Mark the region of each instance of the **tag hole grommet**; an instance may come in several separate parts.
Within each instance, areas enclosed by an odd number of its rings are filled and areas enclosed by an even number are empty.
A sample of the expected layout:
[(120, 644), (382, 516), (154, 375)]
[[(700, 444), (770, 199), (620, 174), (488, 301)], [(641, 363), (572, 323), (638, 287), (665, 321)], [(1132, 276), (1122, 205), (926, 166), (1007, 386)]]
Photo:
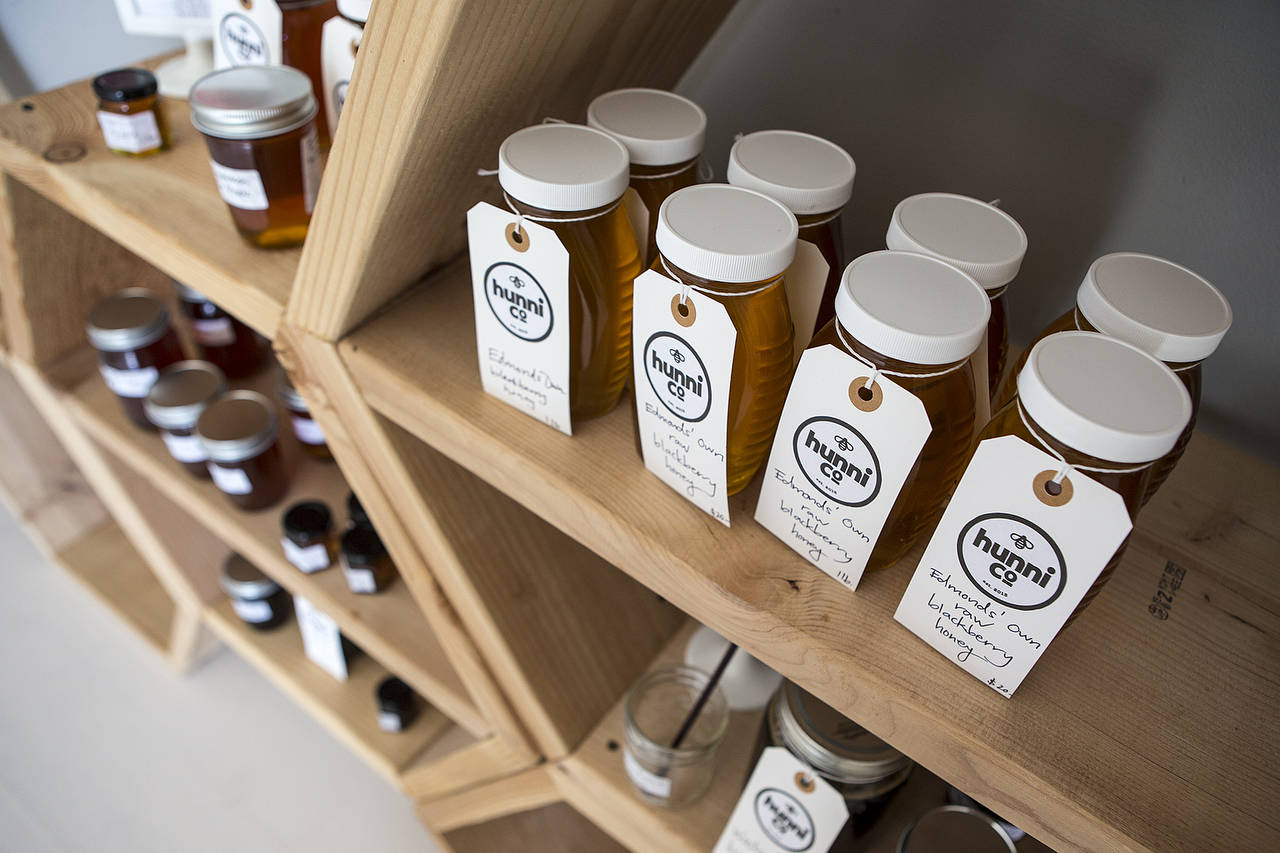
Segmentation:
[(1036, 475), (1033, 481), (1033, 491), (1037, 499), (1046, 505), (1052, 507), (1064, 506), (1072, 499), (1074, 490), (1069, 477), (1063, 477), (1060, 481), (1054, 482), (1058, 472), (1051, 470), (1045, 470)]
[(850, 401), (858, 410), (869, 413), (876, 411), (881, 405), (883, 401), (883, 392), (878, 382), (872, 382), (869, 389), (867, 385), (870, 376), (860, 376), (850, 383), (848, 391)]
[(801, 770), (794, 775), (794, 782), (798, 789), (805, 793), (812, 793), (816, 789), (816, 785), (812, 777)]
[(696, 320), (697, 311), (691, 298), (681, 302), (681, 295), (677, 295), (672, 298), (671, 305), (671, 313), (674, 320), (681, 326), (687, 328), (692, 326)]
[(506, 227), (505, 232), (506, 239), (510, 247), (516, 251), (522, 253), (527, 251), (530, 247), (529, 232), (525, 229), (517, 228), (517, 223), (513, 222)]

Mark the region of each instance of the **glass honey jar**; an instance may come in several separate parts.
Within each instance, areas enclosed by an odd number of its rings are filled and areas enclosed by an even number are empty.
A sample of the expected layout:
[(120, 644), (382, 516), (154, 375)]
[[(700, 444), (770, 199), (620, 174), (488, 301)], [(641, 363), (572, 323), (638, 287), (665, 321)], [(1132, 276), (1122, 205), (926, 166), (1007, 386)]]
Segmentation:
[(181, 344), (171, 325), (168, 309), (155, 294), (144, 288), (128, 288), (101, 299), (90, 311), (86, 326), (87, 337), (97, 352), (100, 372), (107, 386), (119, 399), (128, 417), (136, 424), (147, 429), (154, 429), (145, 412), (143, 402), (162, 369), (184, 359)]
[(340, 542), (340, 553), (344, 576), (351, 591), (358, 594), (371, 594), (383, 592), (396, 578), (396, 570), (378, 534), (370, 527), (355, 526), (347, 530), (342, 536)]
[(344, 106), (355, 61), (371, 7), (371, 0), (338, 0), (337, 9), (339, 17), (330, 19), (323, 27), (321, 51), (322, 55), (323, 91), (330, 136), (335, 136), (341, 113)]
[(331, 141), (325, 103), (321, 94), (324, 90), (322, 71), (322, 33), (325, 22), (339, 14), (337, 0), (277, 0), (282, 14), (282, 64), (303, 72), (311, 81), (318, 104), (317, 130), (319, 144), (322, 149), (328, 149)]
[(236, 505), (245, 510), (263, 509), (279, 501), (288, 489), (288, 479), (284, 456), (278, 444), (278, 418), (270, 401), (258, 392), (239, 390), (224, 395), (206, 408), (197, 421), (196, 432), (208, 456), (208, 468), (215, 485)]
[[(1135, 345), (1166, 364), (1181, 381), (1191, 397), (1192, 413), (1181, 436), (1166, 457), (1153, 466), (1142, 503), (1146, 503), (1168, 477), (1191, 439), (1201, 399), (1203, 361), (1214, 352), (1232, 324), (1232, 309), (1223, 294), (1203, 277), (1171, 261), (1140, 253), (1115, 253), (1099, 257), (1088, 270), (1078, 290), (1074, 308), (1062, 315), (1033, 341), (1032, 346), (1049, 335), (1063, 331), (1096, 331)], [(999, 403), (1007, 403), (1015, 392), (1017, 374), (1026, 362), (1026, 353), (1002, 385)]]
[(991, 302), (991, 314), (988, 326), (986, 358), (988, 397), (995, 396), (1006, 364), (1008, 349), (1007, 289), (1019, 272), (1028, 246), (1025, 232), (1013, 217), (991, 204), (964, 196), (946, 193), (924, 193), (904, 199), (894, 209), (886, 239), (887, 249), (922, 253), (944, 260), (972, 276), (985, 290)]
[(230, 315), (194, 288), (175, 282), (180, 309), (187, 319), (193, 337), (203, 360), (218, 366), (228, 378), (238, 379), (249, 376), (256, 372), (264, 362), (269, 348), (265, 339)]
[[(916, 253), (879, 251), (856, 258), (845, 270), (836, 302), (836, 317), (814, 337), (810, 347), (832, 344), (921, 400), (932, 428), (888, 515), (866, 566), (868, 572), (894, 565), (936, 524), (963, 472), (975, 429), (976, 393), (970, 357), (986, 334), (991, 308), (986, 294), (970, 275), (938, 259)], [(833, 393), (847, 393), (847, 389), (833, 389)]]
[(114, 152), (134, 157), (147, 156), (168, 148), (170, 143), (169, 132), (158, 94), (157, 80), (150, 71), (139, 68), (124, 68), (102, 74), (94, 79), (92, 86), (98, 100), (97, 117), (107, 148)]
[(281, 66), (239, 66), (213, 72), (194, 83), (189, 98), (193, 125), (206, 137), (215, 183), (241, 236), (257, 247), (277, 247), (301, 244), (305, 238), (322, 176), (316, 125), (317, 105), (309, 78), (298, 70)]
[(785, 204), (798, 219), (799, 239), (816, 245), (828, 265), (828, 273), (813, 329), (796, 329), (797, 337), (808, 338), (828, 323), (835, 313), (834, 303), (844, 268), (844, 247), (841, 219), (843, 209), (851, 198), (856, 168), (853, 159), (843, 148), (817, 136), (789, 130), (766, 130), (743, 135), (732, 147), (726, 177), (730, 184), (759, 191)]
[(676, 191), (660, 208), (656, 233), (659, 255), (652, 268), (723, 305), (736, 331), (728, 403), (726, 457), (727, 495), (733, 495), (745, 488), (767, 457), (788, 390), (793, 364), (793, 329), (783, 276), (793, 261), (798, 230), (796, 219), (784, 205), (758, 192), (722, 184), (704, 184)]
[(588, 107), (588, 125), (610, 134), (626, 147), (630, 158), (630, 187), (636, 191), (648, 212), (647, 247), (646, 265), (651, 264), (657, 255), (655, 236), (658, 212), (663, 201), (675, 191), (697, 183), (698, 162), (704, 147), (707, 122), (705, 112), (694, 102), (668, 91), (643, 88), (630, 88), (612, 91), (595, 98)]
[(332, 515), (327, 505), (316, 499), (291, 504), (282, 517), (282, 546), (287, 558), (295, 567), (308, 574), (329, 568), (337, 552), (338, 543), (335, 534)]
[(311, 457), (326, 461), (332, 461), (333, 457), (321, 428), (310, 412), (309, 407), (302, 395), (297, 391), (286, 371), (280, 368), (278, 378), (277, 390), (280, 401), (289, 414), (292, 430), (305, 452)]
[(226, 380), (221, 370), (210, 362), (191, 360), (176, 363), (165, 369), (151, 388), (144, 402), (145, 415), (158, 430), (170, 454), (189, 474), (206, 479), (209, 475), (207, 467), (208, 456), (195, 431), (196, 423), (205, 409), (226, 391)]
[(377, 707), (377, 720), (379, 729), (385, 732), (394, 733), (404, 731), (418, 718), (421, 707), (421, 700), (411, 687), (396, 676), (387, 676), (377, 686), (375, 692)]
[(292, 600), (289, 594), (273, 580), (242, 556), (233, 552), (225, 561), (221, 572), (220, 585), (229, 598), (235, 613), (243, 622), (256, 630), (267, 631), (280, 627), (287, 619), (292, 609)]
[(499, 151), (499, 180), (511, 210), (554, 231), (569, 254), (569, 383), (570, 413), (574, 422), (601, 416), (616, 407), (630, 372), (632, 296), (633, 279), (643, 270), (638, 246), (621, 200), (628, 187), (629, 157), (623, 145), (604, 132), (573, 124), (546, 124), (526, 128), (506, 138)]
[[(1014, 398), (998, 411), (976, 440), (1012, 435), (1072, 466), (1067, 476), (1086, 476), (1119, 494), (1131, 519), (1135, 521), (1157, 463), (1174, 447), (1192, 414), (1191, 397), (1177, 375), (1161, 362), (1134, 345), (1094, 332), (1070, 331), (1048, 335), (1032, 347), (1017, 375)], [(1119, 563), (1127, 543), (1127, 538), (1098, 576), (1066, 624), (1087, 607), (1110, 578)]]

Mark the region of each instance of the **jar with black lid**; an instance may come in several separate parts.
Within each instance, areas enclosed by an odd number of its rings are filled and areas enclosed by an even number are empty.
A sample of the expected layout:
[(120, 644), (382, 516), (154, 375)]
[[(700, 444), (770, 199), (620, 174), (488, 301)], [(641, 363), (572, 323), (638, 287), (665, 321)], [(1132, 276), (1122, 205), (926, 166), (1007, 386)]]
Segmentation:
[(282, 518), (283, 539), (282, 545), (287, 558), (295, 567), (308, 574), (329, 568), (337, 548), (331, 513), (326, 504), (316, 499), (296, 503), (288, 508)]
[(287, 618), (292, 608), (291, 597), (275, 582), (242, 556), (233, 552), (224, 563), (221, 576), (221, 586), (230, 599), (234, 610), (240, 619), (257, 630), (265, 631), (279, 627)]
[(149, 70), (138, 68), (124, 68), (104, 73), (94, 79), (92, 87), (98, 99), (97, 118), (107, 147), (113, 152), (133, 157), (141, 157), (151, 155), (169, 147), (169, 132), (160, 103), (156, 78)]
[(280, 369), (277, 390), (280, 401), (289, 414), (292, 431), (306, 453), (314, 458), (326, 461), (332, 461), (333, 457), (319, 423), (313, 417), (306, 401), (296, 389), (286, 371)]
[(108, 387), (120, 400), (125, 412), (132, 421), (148, 430), (153, 428), (146, 415), (143, 402), (162, 369), (185, 359), (181, 344), (170, 323), (169, 313), (163, 302), (149, 290), (139, 287), (125, 289), (102, 299), (90, 310), (86, 326), (88, 339), (97, 352), (100, 371)]
[(378, 726), (382, 731), (391, 733), (403, 731), (417, 718), (420, 708), (420, 699), (407, 684), (397, 677), (389, 676), (381, 681), (376, 688), (376, 697), (378, 709)]
[(341, 536), (340, 551), (344, 575), (352, 592), (359, 594), (369, 594), (382, 592), (392, 583), (396, 575), (396, 571), (380, 538), (371, 527), (353, 527)]
[(257, 392), (241, 390), (225, 394), (206, 409), (197, 422), (196, 432), (209, 458), (208, 467), (215, 484), (238, 506), (247, 510), (261, 509), (275, 503), (284, 496), (288, 485), (284, 456), (278, 444), (278, 419), (273, 406), (267, 398)]
[(144, 410), (149, 420), (158, 430), (171, 456), (194, 476), (206, 479), (209, 475), (207, 467), (208, 456), (195, 431), (196, 424), (203, 411), (226, 391), (226, 380), (219, 367), (204, 361), (190, 360), (176, 363), (165, 369), (150, 390), (144, 402)]
[(200, 292), (184, 284), (175, 282), (180, 308), (187, 319), (194, 339), (204, 360), (216, 365), (230, 378), (244, 378), (256, 372), (262, 364), (268, 351), (267, 341), (226, 312)]

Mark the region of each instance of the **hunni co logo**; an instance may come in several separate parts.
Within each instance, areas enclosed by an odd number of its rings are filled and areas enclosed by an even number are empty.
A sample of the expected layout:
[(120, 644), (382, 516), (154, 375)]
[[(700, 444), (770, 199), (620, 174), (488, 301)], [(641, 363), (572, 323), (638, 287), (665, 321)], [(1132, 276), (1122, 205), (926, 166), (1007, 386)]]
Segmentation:
[(849, 424), (836, 418), (817, 416), (803, 422), (793, 435), (793, 453), (800, 470), (813, 486), (827, 497), (845, 506), (860, 507), (870, 503), (878, 494), (882, 482), (878, 459), (874, 450), (861, 433)]
[(971, 581), (988, 596), (1009, 607), (1021, 610), (1041, 609), (1056, 600), (1065, 586), (1066, 572), (1064, 557), (1057, 545), (1042, 528), (1025, 519), (1008, 513), (988, 513), (973, 519), (959, 533), (957, 548), (961, 566)]
[(705, 365), (695, 350), (683, 339), (669, 332), (657, 332), (647, 340), (643, 353), (645, 374), (654, 393), (667, 409), (681, 419), (690, 422), (698, 422), (705, 418), (710, 409), (712, 396), (709, 379)]
[(240, 13), (230, 13), (223, 17), (219, 26), (220, 41), (225, 54), (233, 65), (264, 65), (268, 63), (268, 50), (265, 36), (252, 20)]
[(757, 794), (754, 805), (757, 822), (768, 838), (784, 850), (796, 853), (810, 849), (813, 843), (815, 828), (812, 818), (796, 798), (785, 792), (775, 788), (765, 788)]
[(534, 276), (522, 267), (508, 262), (499, 262), (490, 266), (485, 274), (485, 295), (492, 312), (505, 329), (515, 336), (527, 341), (536, 342), (546, 339), (553, 328), (554, 320), (549, 296)]

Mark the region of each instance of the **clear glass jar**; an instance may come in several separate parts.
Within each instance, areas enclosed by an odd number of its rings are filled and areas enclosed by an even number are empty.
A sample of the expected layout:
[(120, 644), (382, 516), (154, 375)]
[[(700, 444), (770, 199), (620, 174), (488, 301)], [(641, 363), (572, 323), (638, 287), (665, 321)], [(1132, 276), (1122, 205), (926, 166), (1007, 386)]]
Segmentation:
[(390, 733), (401, 732), (410, 726), (419, 715), (421, 705), (421, 701), (412, 688), (396, 676), (389, 676), (378, 683), (375, 693), (378, 712), (377, 718), (380, 730)]
[(128, 288), (101, 299), (90, 311), (86, 325), (87, 338), (97, 352), (100, 371), (107, 386), (118, 398), (127, 416), (136, 424), (146, 429), (154, 429), (146, 415), (143, 402), (162, 369), (185, 359), (181, 344), (171, 325), (168, 309), (156, 295), (144, 288)]
[(632, 282), (642, 269), (639, 250), (621, 199), (628, 186), (628, 154), (622, 144), (603, 132), (572, 124), (546, 124), (523, 129), (504, 140), (499, 152), (499, 180), (511, 209), (555, 232), (569, 254), (569, 379), (570, 413), (574, 423), (606, 414), (618, 404), (631, 369)]
[(231, 553), (223, 564), (220, 580), (222, 589), (227, 594), (238, 617), (252, 628), (261, 631), (273, 630), (284, 624), (292, 609), (292, 598), (279, 585), (238, 553)]
[(203, 360), (218, 366), (228, 378), (238, 379), (252, 375), (261, 367), (269, 350), (269, 346), (265, 339), (230, 315), (198, 291), (186, 285), (174, 282), (180, 309), (187, 319), (193, 337), (200, 351)]
[(356, 526), (349, 529), (342, 535), (340, 542), (341, 561), (345, 578), (351, 591), (357, 594), (374, 594), (383, 592), (396, 578), (396, 570), (379, 536), (371, 527)]
[(694, 102), (668, 91), (642, 88), (619, 89), (599, 96), (588, 107), (588, 125), (610, 134), (626, 147), (630, 158), (630, 187), (636, 191), (648, 212), (647, 247), (646, 265), (652, 264), (657, 256), (655, 237), (658, 211), (666, 198), (676, 191), (697, 183), (697, 166), (704, 147), (707, 120), (704, 111)]
[(934, 853), (941, 850), (960, 851), (967, 853), (1016, 853), (1017, 849), (1013, 840), (996, 820), (976, 809), (959, 805), (944, 805), (927, 811), (905, 830), (898, 843), (897, 853)]
[(327, 444), (322, 429), (313, 417), (305, 400), (294, 386), (286, 371), (280, 369), (276, 392), (282, 404), (289, 414), (292, 430), (305, 452), (311, 457), (325, 461), (333, 461), (332, 453)]
[(310, 79), (318, 105), (317, 129), (320, 148), (328, 150), (331, 142), (325, 104), (321, 94), (324, 90), (322, 70), (322, 33), (324, 24), (339, 13), (337, 0), (277, 0), (282, 13), (282, 65), (294, 68), (304, 73)]
[(886, 238), (887, 249), (922, 253), (944, 260), (972, 276), (986, 292), (991, 302), (987, 339), (987, 397), (995, 397), (1005, 367), (1008, 349), (1007, 289), (1020, 270), (1028, 246), (1025, 232), (1010, 215), (991, 204), (964, 196), (946, 193), (926, 193), (907, 197), (895, 207)]
[[(932, 428), (887, 517), (868, 562), (867, 572), (895, 565), (939, 519), (951, 493), (963, 472), (976, 425), (976, 392), (969, 357), (979, 345), (987, 328), (991, 303), (973, 278), (942, 261), (916, 253), (880, 251), (857, 258), (846, 268), (837, 301), (837, 316), (813, 338), (810, 347), (832, 345), (875, 368), (922, 402)], [(848, 394), (848, 389), (832, 389), (833, 394)]]
[(727, 173), (728, 183), (761, 192), (785, 204), (798, 219), (799, 239), (816, 245), (828, 264), (828, 275), (813, 328), (795, 329), (796, 337), (807, 339), (828, 323), (835, 313), (835, 301), (845, 263), (841, 214), (851, 197), (856, 169), (853, 159), (843, 148), (817, 136), (788, 130), (767, 130), (744, 135), (732, 146)]
[(226, 391), (226, 378), (218, 367), (207, 362), (191, 360), (179, 362), (165, 369), (150, 390), (144, 402), (145, 415), (158, 430), (170, 454), (191, 475), (201, 478), (208, 478), (207, 454), (195, 433), (196, 423), (205, 409)]
[(168, 148), (170, 143), (169, 131), (161, 105), (155, 76), (149, 70), (138, 68), (124, 68), (102, 74), (94, 79), (92, 86), (98, 99), (97, 118), (107, 147), (113, 152), (133, 157), (145, 157)]
[(215, 484), (236, 505), (245, 510), (263, 509), (279, 501), (288, 489), (288, 475), (283, 454), (278, 444), (278, 417), (270, 401), (258, 392), (240, 390), (225, 394), (206, 409), (197, 421), (196, 432), (209, 458), (208, 469)]
[(309, 500), (292, 504), (282, 516), (282, 544), (286, 557), (295, 567), (308, 574), (329, 568), (337, 552), (337, 544), (331, 512), (325, 503), (317, 500)]
[(624, 767), (638, 797), (651, 805), (678, 809), (694, 803), (706, 793), (714, 777), (716, 753), (727, 732), (729, 717), (728, 704), (718, 687), (712, 692), (699, 715), (687, 732), (679, 747), (672, 748), (673, 742), (709, 682), (709, 674), (686, 666), (671, 666), (650, 671), (632, 687), (626, 698), (624, 728)]
[(318, 107), (309, 78), (300, 71), (282, 66), (239, 66), (213, 72), (195, 83), (189, 95), (192, 123), (206, 138), (215, 182), (239, 233), (256, 247), (298, 246), (304, 241), (319, 188), (321, 169), (316, 121)]

